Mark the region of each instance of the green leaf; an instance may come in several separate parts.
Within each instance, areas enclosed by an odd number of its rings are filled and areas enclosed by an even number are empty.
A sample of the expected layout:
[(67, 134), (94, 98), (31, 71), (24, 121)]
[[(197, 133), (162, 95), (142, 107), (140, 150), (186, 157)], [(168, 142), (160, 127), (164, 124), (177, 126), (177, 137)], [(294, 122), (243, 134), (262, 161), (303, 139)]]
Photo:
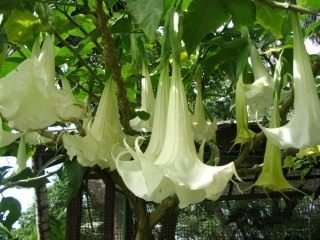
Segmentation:
[(217, 28), (221, 26), (228, 20), (230, 15), (228, 9), (218, 0), (197, 0), (192, 2), (189, 6), (188, 10), (183, 20), (183, 35), (182, 37), (185, 43), (188, 54), (191, 54), (195, 49), (204, 36), (209, 33), (216, 30)]
[[(10, 230), (11, 229), (13, 224), (18, 220), (21, 215), (21, 206), (20, 202), (16, 199), (12, 197), (3, 197), (0, 203), (0, 216), (2, 217), (1, 222), (6, 228)], [(8, 214), (6, 213), (9, 212)]]
[(94, 30), (96, 27), (94, 23), (93, 16), (90, 14), (85, 14), (87, 15), (81, 14), (77, 14), (79, 15), (74, 16), (74, 20), (88, 33)]
[(5, 176), (6, 176), (10, 169), (12, 169), (12, 167), (10, 166), (4, 166), (0, 167), (0, 183), (1, 183)]
[(124, 16), (120, 18), (111, 26), (111, 29), (112, 33), (127, 33), (131, 31), (132, 31), (131, 17)]
[(5, 60), (2, 65), (0, 71), (0, 77), (2, 77), (6, 75), (18, 66), (18, 64), (22, 62), (25, 59), (21, 57), (12, 57), (10, 58)]
[(211, 45), (212, 44), (220, 47), (214, 50), (214, 52), (209, 52), (209, 53), (203, 61), (203, 67), (205, 68), (206, 72), (213, 72), (216, 68), (224, 65), (225, 64), (229, 64), (230, 66), (234, 65), (237, 61), (238, 56), (241, 54), (241, 50), (245, 48), (247, 45), (247, 39), (243, 38), (236, 39), (227, 43), (225, 39), (218, 37), (211, 41)]
[(145, 111), (136, 111), (137, 116), (142, 120), (146, 121), (147, 120), (150, 118), (150, 113), (149, 113)]
[(10, 238), (8, 239), (12, 239), (12, 236), (9, 229), (5, 227), (1, 222), (0, 225), (0, 234), (1, 232), (0, 236), (1, 238), (2, 234), (4, 234), (8, 237)]
[(135, 20), (137, 24), (141, 27), (149, 39), (150, 38), (152, 41), (155, 37), (156, 29), (158, 28), (161, 18), (163, 11), (163, 1), (157, 0), (131, 0), (127, 2), (127, 6), (128, 10)]
[(250, 25), (254, 23), (256, 15), (256, 11), (254, 3), (250, 0), (228, 0), (230, 1), (225, 1), (226, 6), (231, 13), (232, 15), (232, 20), (236, 27), (238, 27)]
[(8, 40), (19, 44), (23, 44), (26, 40), (31, 39), (36, 35), (39, 31), (40, 20), (31, 13), (32, 12), (22, 10), (18, 10), (14, 9), (11, 13), (4, 25), (4, 28), (7, 35)]
[(73, 160), (74, 161), (65, 161), (64, 166), (66, 170), (67, 175), (69, 184), (68, 183), (68, 188), (67, 192), (68, 194), (67, 199), (67, 203), (72, 200), (72, 199), (79, 191), (81, 187), (83, 178), (88, 168), (81, 166), (77, 161)]
[(297, 3), (300, 7), (301, 6), (317, 10), (320, 8), (320, 1), (318, 0), (298, 0)]
[(266, 29), (270, 31), (276, 38), (282, 38), (283, 36), (283, 32), (282, 34), (283, 29), (283, 25), (286, 21), (285, 20), (287, 15), (286, 10), (279, 9), (275, 9), (268, 6), (266, 4), (260, 3), (257, 1), (255, 1), (256, 7), (256, 19), (257, 23), (258, 23)]
[(283, 168), (292, 168), (294, 165), (294, 157), (289, 155), (290, 156), (287, 156), (284, 160)]
[(33, 173), (31, 169), (28, 167), (24, 169), (18, 174), (13, 176), (6, 179), (5, 179), (7, 184), (13, 184), (14, 182), (14, 186), (24, 187), (25, 188), (34, 188), (39, 187), (49, 182), (48, 181), (46, 178), (38, 178), (34, 179), (36, 177), (37, 177), (35, 173)]

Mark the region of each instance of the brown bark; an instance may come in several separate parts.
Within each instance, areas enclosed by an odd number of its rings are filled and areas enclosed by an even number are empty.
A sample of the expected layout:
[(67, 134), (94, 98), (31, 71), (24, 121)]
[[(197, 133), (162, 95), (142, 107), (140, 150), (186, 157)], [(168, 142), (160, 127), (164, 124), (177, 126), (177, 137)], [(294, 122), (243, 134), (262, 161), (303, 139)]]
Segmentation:
[[(48, 193), (47, 189), (46, 184), (43, 184), (35, 188), (36, 204), (36, 216), (38, 240), (50, 240), (50, 229), (49, 214)], [(32, 168), (33, 172), (38, 172), (45, 163), (46, 161), (46, 155), (45, 146), (38, 146), (35, 153), (34, 157), (32, 160)]]

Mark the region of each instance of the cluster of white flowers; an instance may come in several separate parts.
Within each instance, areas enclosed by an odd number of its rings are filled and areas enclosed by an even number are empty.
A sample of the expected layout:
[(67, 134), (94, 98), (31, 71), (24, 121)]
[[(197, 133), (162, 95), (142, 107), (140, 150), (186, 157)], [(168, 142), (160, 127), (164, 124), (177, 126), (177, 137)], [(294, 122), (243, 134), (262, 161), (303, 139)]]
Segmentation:
[[(202, 147), (205, 142), (215, 138), (216, 130), (216, 122), (211, 122), (206, 119), (203, 107), (201, 87), (198, 88), (194, 114), (190, 114), (181, 75), (180, 62), (173, 58), (171, 78), (169, 74), (169, 62), (162, 67), (155, 100), (147, 65), (144, 64), (142, 69), (141, 102), (141, 109), (151, 114), (150, 119), (146, 121), (136, 118), (131, 120), (131, 126), (138, 131), (151, 132), (150, 140), (144, 153), (140, 148), (142, 137), (137, 137), (134, 142), (132, 137), (125, 134), (121, 126), (114, 80), (109, 79), (106, 83), (94, 118), (87, 121), (84, 136), (67, 133), (63, 134), (63, 143), (71, 160), (74, 156), (81, 165), (91, 167), (95, 165), (112, 171), (117, 170), (126, 185), (135, 195), (148, 201), (160, 202), (169, 196), (177, 195), (180, 208), (208, 199), (217, 201), (233, 176), (238, 177), (233, 162), (222, 166), (210, 166), (205, 164), (197, 152), (194, 141), (200, 142)], [(256, 81), (250, 85), (244, 84), (241, 75), (237, 84), (236, 98), (237, 137), (234, 144), (250, 141), (255, 135), (248, 127), (246, 104), (258, 111), (273, 103), (273, 108), (270, 128), (261, 127), (268, 139), (263, 170), (256, 184), (278, 190), (291, 187), (282, 174), (280, 148), (301, 148), (320, 144), (320, 135), (315, 133), (320, 132), (320, 103), (313, 79), (310, 62), (303, 43), (303, 38), (297, 17), (293, 14), (294, 50), (293, 66), (294, 96), (294, 112), (292, 118), (286, 125), (279, 127), (278, 104), (280, 96), (274, 97), (274, 82), (264, 67), (254, 47), (250, 44), (251, 60)], [(25, 141), (35, 144), (48, 141), (36, 132), (53, 125), (58, 122), (70, 122), (75, 119), (85, 120), (85, 108), (75, 101), (70, 87), (67, 81), (61, 80), (62, 86), (57, 86), (55, 75), (54, 46), (52, 37), (47, 35), (41, 48), (39, 44), (35, 43), (31, 57), (22, 62), (16, 69), (0, 80), (0, 114), (14, 131), (5, 132), (0, 118), (0, 146), (6, 146), (20, 137), (17, 172), (25, 166)]]

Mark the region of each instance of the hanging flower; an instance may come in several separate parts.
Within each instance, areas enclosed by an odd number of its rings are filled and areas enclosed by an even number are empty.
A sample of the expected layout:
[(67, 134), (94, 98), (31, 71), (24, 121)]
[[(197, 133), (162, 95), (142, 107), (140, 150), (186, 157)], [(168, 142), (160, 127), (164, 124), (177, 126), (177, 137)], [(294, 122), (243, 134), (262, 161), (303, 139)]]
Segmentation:
[(278, 128), (262, 128), (262, 129), (269, 140), (282, 148), (301, 148), (320, 144), (320, 135), (317, 133), (320, 132), (320, 101), (318, 97), (310, 62), (304, 43), (300, 25), (296, 14), (292, 12), (293, 36), (294, 42), (293, 49), (294, 53), (293, 60), (293, 71), (294, 93), (294, 112), (292, 117), (286, 125)]
[[(164, 139), (167, 115), (169, 92), (169, 73), (168, 66), (166, 63), (161, 71), (157, 91), (157, 95), (155, 103), (153, 125), (151, 137), (147, 148), (144, 153), (140, 150), (139, 143), (142, 139), (140, 136), (136, 141), (134, 152), (125, 142), (126, 147), (128, 150), (117, 156), (116, 165), (119, 173), (127, 186), (135, 195), (148, 201), (161, 202), (159, 201), (174, 193), (169, 181), (165, 179), (163, 173), (160, 168), (154, 165), (154, 161), (158, 156), (162, 148)], [(131, 154), (134, 160), (130, 161), (122, 161), (122, 155), (128, 152)]]
[(121, 128), (119, 117), (115, 85), (114, 81), (110, 80), (106, 84), (99, 103), (95, 117), (92, 123), (87, 125), (86, 136), (82, 137), (77, 135), (63, 134), (63, 142), (68, 154), (71, 159), (76, 156), (79, 163), (84, 166), (92, 166), (97, 165), (103, 168), (109, 168), (114, 171), (115, 165), (111, 155), (112, 150), (116, 154), (121, 148), (122, 144), (122, 140), (125, 136)]
[[(254, 185), (267, 188), (274, 191), (279, 191), (287, 189), (295, 189), (285, 178), (283, 174), (282, 167), (281, 151), (278, 145), (274, 145), (268, 138), (266, 145), (263, 165), (261, 173)], [(270, 127), (278, 127), (280, 122), (279, 112), (278, 107), (278, 95), (276, 94), (274, 101), (272, 113), (270, 123)]]
[(53, 39), (48, 35), (44, 41), (41, 50), (39, 44), (35, 43), (31, 57), (22, 62), (19, 66), (5, 77), (0, 80), (0, 111), (3, 117), (8, 120), (11, 127), (21, 131), (41, 129), (45, 128), (59, 121), (67, 121), (73, 119), (77, 119), (81, 117), (83, 113), (83, 109), (75, 103), (70, 87), (64, 81), (62, 89), (57, 89), (55, 82), (54, 53)]
[(274, 86), (272, 77), (270, 75), (267, 71), (254, 45), (250, 43), (250, 55), (254, 77), (255, 81), (251, 84), (244, 84), (246, 103), (249, 107), (249, 112), (256, 116), (257, 113), (259, 117), (265, 115), (267, 108), (272, 105), (273, 93)]
[(14, 174), (18, 174), (19, 173), (26, 168), (26, 163), (28, 159), (28, 157), (26, 153), (26, 145), (25, 140), (23, 135), (20, 139), (18, 149), (16, 164), (14, 168)]
[[(155, 120), (158, 119), (167, 123), (160, 125), (165, 128), (160, 129), (156, 136), (153, 130), (151, 138), (161, 138), (162, 145), (155, 148), (155, 154), (148, 150), (143, 154), (136, 143), (136, 151), (128, 149), (134, 159), (133, 161), (121, 161), (119, 156), (117, 162), (117, 168), (126, 185), (134, 194), (147, 200), (158, 202), (171, 195), (176, 194), (179, 199), (179, 207), (185, 207), (192, 203), (200, 202), (205, 199), (215, 200), (219, 198), (232, 176), (236, 173), (233, 162), (224, 166), (210, 166), (206, 165), (198, 158), (194, 144), (190, 117), (183, 85), (180, 74), (180, 66), (173, 60), (173, 74), (169, 92), (167, 116), (165, 119), (155, 114)], [(159, 99), (164, 95), (157, 95), (156, 109)], [(154, 123), (154, 131), (156, 125)]]
[(198, 73), (196, 73), (197, 81), (197, 93), (195, 106), (193, 115), (192, 116), (192, 123), (194, 140), (200, 143), (204, 141), (208, 141), (212, 139), (215, 140), (216, 136), (216, 130), (217, 128), (215, 119), (212, 123), (210, 120), (207, 120), (205, 115), (204, 108), (202, 100), (202, 88), (201, 75)]
[(254, 138), (255, 134), (252, 130), (249, 129), (248, 124), (248, 116), (245, 99), (245, 95), (244, 84), (242, 79), (243, 75), (241, 74), (238, 80), (236, 85), (235, 104), (236, 121), (237, 125), (237, 131), (236, 138), (233, 145), (239, 144), (243, 144), (249, 142)]
[(147, 67), (145, 63), (143, 63), (142, 68), (142, 73), (143, 77), (141, 80), (141, 108), (137, 110), (146, 112), (150, 114), (150, 116), (147, 120), (143, 120), (138, 116), (131, 120), (130, 119), (130, 124), (133, 129), (137, 131), (150, 132), (152, 127), (155, 99), (154, 95), (151, 81), (149, 72)]

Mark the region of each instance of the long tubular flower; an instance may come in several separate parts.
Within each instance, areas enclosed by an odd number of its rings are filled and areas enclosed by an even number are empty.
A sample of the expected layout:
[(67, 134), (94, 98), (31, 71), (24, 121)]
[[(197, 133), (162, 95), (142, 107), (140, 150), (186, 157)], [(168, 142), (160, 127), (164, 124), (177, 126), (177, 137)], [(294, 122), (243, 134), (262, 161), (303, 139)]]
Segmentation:
[[(118, 156), (117, 168), (125, 183), (130, 190), (138, 196), (151, 201), (159, 202), (170, 195), (177, 194), (179, 201), (179, 207), (183, 208), (192, 203), (200, 202), (205, 199), (215, 200), (219, 198), (233, 174), (236, 174), (233, 162), (223, 166), (209, 166), (204, 164), (198, 157), (193, 141), (192, 126), (183, 85), (180, 73), (180, 66), (173, 60), (173, 74), (169, 94), (167, 118), (165, 120), (160, 116), (155, 115), (155, 119), (161, 118), (161, 121), (166, 121), (165, 128), (159, 129), (160, 132), (164, 130), (164, 135), (156, 135), (152, 130), (152, 137), (162, 138), (162, 147), (154, 147), (155, 155), (148, 150), (145, 155), (136, 147), (136, 151), (129, 150), (135, 160), (129, 162), (121, 161)], [(126, 167), (123, 172), (123, 163)], [(130, 163), (132, 164), (129, 168)]]
[(17, 157), (16, 164), (14, 168), (14, 174), (18, 174), (19, 173), (26, 168), (26, 163), (28, 158), (26, 152), (26, 145), (25, 141), (24, 136), (22, 136), (19, 143)]
[(192, 124), (193, 130), (194, 140), (200, 143), (204, 141), (208, 141), (212, 139), (215, 140), (216, 134), (216, 130), (217, 128), (215, 119), (212, 123), (210, 120), (207, 120), (205, 115), (202, 97), (202, 81), (200, 73), (196, 73), (197, 83), (197, 93), (195, 105), (194, 112), (192, 116)]
[(281, 127), (277, 128), (262, 128), (266, 136), (272, 143), (284, 148), (301, 148), (320, 144), (320, 135), (318, 134), (320, 131), (320, 101), (318, 97), (310, 62), (304, 43), (300, 25), (296, 14), (292, 12), (293, 40), (294, 38), (293, 49), (294, 53), (293, 58), (293, 72), (294, 94), (294, 112), (292, 117), (288, 123)]
[(147, 148), (143, 154), (138, 144), (141, 138), (136, 139), (135, 151), (126, 145), (128, 152), (132, 155), (133, 159), (132, 161), (126, 161), (120, 160), (122, 155), (118, 155), (116, 162), (118, 171), (127, 186), (135, 195), (148, 201), (160, 202), (162, 199), (174, 193), (172, 187), (166, 179), (164, 179), (164, 175), (160, 168), (154, 165), (154, 161), (158, 156), (163, 145), (166, 125), (169, 93), (169, 73), (168, 64), (164, 64), (163, 68), (161, 71), (158, 86), (154, 112), (153, 125), (151, 137)]
[(273, 93), (274, 86), (273, 84), (273, 80), (271, 76), (268, 72), (261, 59), (254, 45), (250, 42), (250, 57), (255, 81), (251, 84), (243, 84), (245, 91), (246, 103), (249, 107), (249, 111), (254, 115), (258, 114), (259, 115), (265, 115), (266, 109), (272, 105)]
[(182, 207), (188, 206), (189, 204), (199, 202), (205, 199), (215, 200), (219, 198), (233, 174), (236, 174), (233, 162), (223, 166), (209, 166), (204, 164), (198, 157), (195, 148), (193, 140), (191, 124), (191, 119), (189, 118), (187, 102), (183, 84), (181, 78), (180, 66), (174, 59), (173, 64), (173, 74), (170, 89), (168, 108), (168, 113), (164, 144), (158, 158), (154, 163), (162, 169), (168, 179), (175, 185), (176, 193), (179, 199), (179, 206)]
[(152, 128), (152, 125), (154, 113), (155, 98), (154, 95), (150, 76), (149, 71), (145, 63), (143, 63), (142, 68), (142, 74), (143, 76), (141, 80), (141, 107), (137, 110), (139, 111), (143, 111), (149, 113), (150, 115), (149, 119), (145, 120), (143, 120), (138, 116), (131, 120), (130, 119), (130, 124), (133, 129), (137, 131), (150, 132)]
[(44, 40), (42, 48), (36, 43), (34, 45), (32, 56), (24, 61), (14, 70), (0, 80), (0, 111), (3, 117), (8, 120), (11, 127), (21, 131), (42, 129), (60, 121), (67, 121), (81, 118), (84, 109), (75, 103), (70, 87), (65, 83), (63, 83), (62, 89), (58, 89), (55, 82), (54, 53), (53, 39), (48, 35)]
[[(282, 167), (281, 151), (278, 145), (274, 145), (268, 138), (267, 141), (265, 150), (264, 161), (261, 173), (254, 185), (262, 187), (267, 188), (274, 191), (279, 191), (287, 189), (295, 189), (285, 178), (283, 174)], [(278, 107), (278, 94), (275, 94), (273, 108), (270, 123), (270, 127), (278, 127), (280, 122), (279, 112)]]
[(246, 105), (245, 97), (245, 93), (243, 79), (242, 80), (243, 76), (241, 73), (238, 80), (236, 85), (235, 104), (236, 121), (237, 125), (237, 131), (236, 138), (234, 142), (234, 145), (239, 144), (243, 144), (247, 142), (251, 142), (255, 135), (255, 133), (251, 130), (249, 129), (248, 124), (248, 115)]
[(75, 156), (77, 156), (77, 161), (84, 166), (92, 166), (97, 165), (103, 168), (108, 168), (111, 170), (115, 170), (115, 165), (112, 156), (113, 151), (115, 154), (123, 148), (122, 141), (125, 136), (122, 130), (119, 118), (118, 107), (114, 80), (109, 80), (106, 84), (99, 103), (96, 114), (92, 123), (93, 124), (88, 124), (86, 131), (86, 136), (82, 137), (77, 135), (64, 134), (63, 139), (64, 145), (71, 160)]

